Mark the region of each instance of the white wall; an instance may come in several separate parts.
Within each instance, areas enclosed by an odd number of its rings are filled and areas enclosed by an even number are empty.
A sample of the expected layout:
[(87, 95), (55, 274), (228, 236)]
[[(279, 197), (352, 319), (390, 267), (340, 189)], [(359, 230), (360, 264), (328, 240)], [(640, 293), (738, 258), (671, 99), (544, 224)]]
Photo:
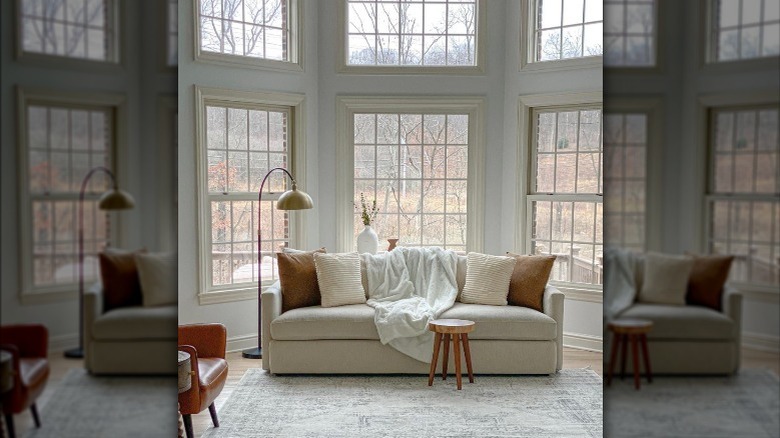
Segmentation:
[[(519, 136), (517, 102), (520, 95), (572, 91), (599, 91), (601, 87), (601, 68), (593, 68), (582, 71), (563, 71), (555, 73), (522, 73), (518, 72), (519, 34), (519, 1), (489, 0), (487, 7), (487, 41), (486, 74), (477, 76), (433, 75), (358, 75), (337, 73), (337, 49), (342, 40), (337, 29), (338, 0), (304, 1), (306, 46), (305, 73), (280, 73), (258, 70), (228, 68), (193, 62), (191, 2), (180, 3), (180, 46), (181, 52), (179, 84), (180, 118), (179, 185), (179, 252), (193, 256), (180, 258), (179, 323), (217, 321), (227, 325), (231, 349), (253, 346), (257, 332), (256, 300), (200, 306), (197, 301), (197, 283), (195, 193), (194, 118), (193, 84), (237, 89), (285, 91), (305, 93), (307, 121), (307, 191), (315, 199), (315, 210), (303, 213), (310, 219), (305, 248), (321, 247), (336, 248), (336, 97), (343, 95), (383, 95), (480, 96), (486, 98), (487, 144), (485, 210), (484, 225), (485, 253), (500, 254), (514, 249), (515, 233), (521, 229), (515, 217), (518, 195), (515, 188), (522, 175), (517, 175), (516, 162)], [(568, 301), (566, 304), (565, 332), (583, 336), (588, 339), (587, 346), (600, 348), (601, 330), (601, 303)]]
[(136, 209), (121, 213), (120, 246), (128, 248), (145, 247), (152, 251), (165, 246), (156, 235), (156, 223), (170, 211), (160, 211), (158, 179), (172, 171), (174, 163), (160, 161), (157, 154), (160, 149), (156, 119), (149, 114), (156, 114), (158, 95), (175, 93), (175, 72), (160, 68), (158, 50), (164, 50), (153, 30), (161, 29), (163, 9), (157, 0), (123, 2), (121, 21), (124, 45), (125, 63), (115, 71), (107, 72), (88, 68), (59, 68), (54, 65), (43, 67), (17, 61), (14, 56), (14, 1), (3, 1), (0, 5), (0, 17), (2, 28), (0, 82), (0, 139), (3, 145), (0, 154), (1, 184), (0, 197), (0, 230), (2, 241), (0, 286), (2, 291), (2, 312), (0, 316), (4, 324), (20, 322), (38, 322), (48, 326), (51, 348), (58, 349), (76, 346), (78, 341), (78, 316), (77, 299), (62, 297), (42, 303), (23, 304), (20, 299), (19, 226), (17, 164), (16, 87), (51, 89), (72, 93), (117, 93), (125, 96), (127, 108), (127, 129), (125, 141), (128, 147), (127, 160), (119, 164), (119, 175), (121, 187), (135, 196)]

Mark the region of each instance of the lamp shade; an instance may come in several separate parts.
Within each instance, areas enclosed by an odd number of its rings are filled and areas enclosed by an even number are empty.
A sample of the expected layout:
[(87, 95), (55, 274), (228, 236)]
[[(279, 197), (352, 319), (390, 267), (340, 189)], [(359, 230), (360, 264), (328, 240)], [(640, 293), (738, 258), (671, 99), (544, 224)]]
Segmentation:
[(310, 196), (306, 193), (297, 189), (294, 185), (292, 189), (287, 191), (282, 194), (277, 201), (276, 206), (277, 210), (300, 210), (313, 208), (313, 202)]
[(100, 197), (98, 206), (102, 210), (124, 210), (133, 208), (135, 204), (133, 197), (128, 193), (117, 188), (115, 188), (106, 192)]

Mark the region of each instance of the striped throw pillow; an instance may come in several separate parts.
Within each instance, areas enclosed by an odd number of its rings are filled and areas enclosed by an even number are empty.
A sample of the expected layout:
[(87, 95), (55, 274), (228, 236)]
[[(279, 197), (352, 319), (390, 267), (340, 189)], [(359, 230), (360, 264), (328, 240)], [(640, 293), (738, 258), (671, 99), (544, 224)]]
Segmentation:
[(354, 304), (366, 303), (365, 293), (361, 280), (360, 257), (356, 251), (352, 253), (314, 253), (314, 261), (321, 298), (321, 307), (333, 307)]
[(467, 256), (467, 267), (465, 284), (461, 296), (461, 302), (466, 303), (503, 306), (507, 306), (507, 299), (511, 277), (515, 266), (515, 259), (511, 257), (498, 256), (469, 252)]

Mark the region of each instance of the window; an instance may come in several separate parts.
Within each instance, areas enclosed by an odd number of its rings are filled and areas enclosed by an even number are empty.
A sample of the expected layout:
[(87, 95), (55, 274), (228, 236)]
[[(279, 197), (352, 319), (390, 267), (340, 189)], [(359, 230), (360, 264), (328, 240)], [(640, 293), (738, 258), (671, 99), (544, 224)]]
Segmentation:
[(609, 247), (618, 247), (641, 251), (645, 249), (647, 137), (648, 115), (641, 113), (612, 113), (604, 116), (605, 154), (605, 165), (606, 171), (604, 175), (605, 193), (604, 208), (605, 244)]
[(531, 229), (529, 247), (533, 254), (552, 254), (557, 256), (551, 277), (553, 281), (587, 284), (602, 284), (602, 278), (602, 138), (602, 112), (600, 107), (577, 107), (537, 109), (533, 111), (532, 164), (532, 177), (528, 199)]
[[(469, 114), (356, 113), (354, 117), (354, 199), (359, 200), (362, 194), (368, 202), (376, 200), (379, 211), (375, 223), (375, 228), (380, 239), (397, 238), (403, 246), (436, 246), (465, 252), (467, 241), (468, 155), (469, 141)], [(354, 221), (356, 234), (362, 226), (357, 210)]]
[[(25, 290), (31, 292), (46, 292), (72, 289), (78, 278), (78, 237), (79, 193), (83, 179), (92, 167), (99, 166), (112, 167), (114, 151), (113, 142), (113, 109), (108, 107), (64, 104), (30, 100), (23, 103), (25, 117), (21, 185), (24, 189), (22, 222), (29, 224), (23, 239), (22, 262), (26, 285)], [(87, 187), (84, 209), (84, 267), (85, 281), (90, 282), (97, 278), (98, 270), (97, 254), (111, 241), (111, 229), (109, 215), (97, 208), (98, 197), (110, 187), (108, 178), (99, 172), (91, 178)]]
[(710, 4), (710, 60), (715, 62), (732, 61), (774, 56), (780, 55), (780, 4), (775, 0), (712, 0)]
[(733, 254), (735, 258), (731, 271), (731, 281), (756, 285), (772, 285), (776, 287), (780, 282), (780, 147), (778, 143), (778, 110), (776, 105), (772, 107), (723, 108), (711, 110), (710, 163), (710, 181), (707, 199), (709, 206), (708, 248), (711, 253)]
[(605, 0), (605, 19), (604, 40), (605, 46), (604, 63), (607, 66), (646, 67), (655, 65), (656, 0)]
[(266, 60), (288, 63), (297, 62), (296, 44), (297, 38), (294, 31), (294, 15), (291, 10), (298, 4), (293, 0), (200, 0), (198, 32), (199, 38), (197, 45), (201, 53), (208, 53)]
[(117, 47), (117, 31), (115, 21), (116, 0), (64, 0), (54, 1), (32, 0), (19, 0), (21, 30), (20, 40), (22, 53), (40, 54), (86, 60), (116, 62), (118, 58)]
[(533, 12), (533, 49), (531, 62), (551, 61), (596, 56), (601, 56), (603, 52), (603, 6), (601, 0), (536, 0)]
[(166, 26), (167, 38), (166, 63), (167, 67), (176, 67), (178, 64), (178, 0), (167, 0)]

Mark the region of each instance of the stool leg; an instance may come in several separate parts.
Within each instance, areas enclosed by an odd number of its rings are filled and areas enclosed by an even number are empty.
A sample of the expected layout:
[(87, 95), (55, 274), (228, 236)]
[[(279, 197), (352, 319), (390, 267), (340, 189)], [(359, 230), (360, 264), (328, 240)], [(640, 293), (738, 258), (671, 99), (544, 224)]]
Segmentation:
[(445, 381), (447, 377), (447, 371), (449, 354), (450, 334), (444, 334), (444, 340), (443, 342), (444, 346), (442, 372), (442, 377)]
[(652, 383), (652, 374), (649, 357), (647, 343), (647, 338), (646, 334), (642, 334), (640, 338), (642, 348), (642, 352), (644, 360), (645, 369), (648, 383)]
[(461, 391), (462, 385), (461, 366), (460, 343), (460, 338), (457, 334), (453, 336), (454, 357), (455, 367), (456, 380), (457, 384), (457, 389)]
[(622, 336), (618, 334), (614, 333), (612, 335), (613, 339), (613, 343), (611, 349), (610, 360), (608, 372), (607, 377), (607, 381), (606, 383), (608, 387), (611, 383), (613, 373), (617, 359), (617, 352), (619, 348), (621, 337)]
[(469, 342), (468, 338), (468, 334), (461, 334), (461, 338), (463, 345), (464, 353), (466, 360), (467, 369), (469, 377), (469, 382), (474, 384), (474, 379), (471, 359)]
[(428, 386), (432, 386), (434, 378), (436, 366), (437, 365), (439, 352), (441, 341), (441, 333), (436, 332), (435, 335), (433, 351), (433, 355), (432, 355), (430, 371), (429, 375)]
[(621, 334), (622, 339), (621, 362), (621, 380), (623, 380), (625, 376), (625, 372), (627, 356), (628, 335), (624, 334)]
[(637, 340), (637, 335), (634, 334), (630, 335), (633, 360), (635, 389), (640, 390), (640, 379), (639, 360), (638, 355), (639, 357), (639, 348)]

